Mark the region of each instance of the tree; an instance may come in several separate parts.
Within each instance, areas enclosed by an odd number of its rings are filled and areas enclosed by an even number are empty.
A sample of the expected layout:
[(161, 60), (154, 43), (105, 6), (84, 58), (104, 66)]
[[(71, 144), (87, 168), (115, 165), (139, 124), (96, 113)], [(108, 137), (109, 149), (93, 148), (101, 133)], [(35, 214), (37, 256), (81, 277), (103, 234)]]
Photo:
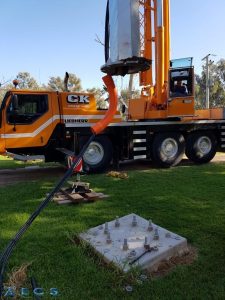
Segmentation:
[(104, 85), (102, 89), (94, 87), (86, 90), (87, 94), (88, 93), (94, 94), (96, 101), (97, 108), (102, 109), (106, 109), (107, 107), (107, 103), (104, 96), (105, 95), (107, 91), (105, 86)]
[(14, 88), (13, 84), (10, 80), (4, 83), (4, 80), (3, 83), (0, 83), (0, 106), (1, 104), (1, 103), (7, 91)]
[[(63, 91), (64, 89), (64, 80), (65, 79), (58, 76), (56, 77), (50, 77), (46, 88), (55, 91)], [(80, 78), (79, 78), (74, 74), (69, 74), (68, 89), (73, 92), (74, 91), (80, 92), (82, 89), (81, 82)]]
[(140, 97), (140, 91), (138, 90), (132, 90), (132, 92), (130, 92), (129, 88), (124, 88), (126, 89), (122, 89), (120, 93), (121, 95), (122, 100), (123, 98), (124, 103), (128, 105), (128, 101), (131, 99), (136, 99)]
[(218, 76), (222, 84), (224, 89), (225, 89), (225, 59), (221, 59), (217, 64)]
[(16, 78), (18, 81), (19, 82), (18, 87), (21, 89), (25, 89), (34, 90), (39, 89), (39, 86), (36, 80), (31, 76), (29, 72), (19, 72)]
[[(18, 82), (18, 88), (21, 89), (35, 90), (40, 89), (40, 88), (36, 80), (31, 76), (29, 72), (19, 72), (16, 77), (16, 79)], [(10, 83), (7, 82), (7, 84), (0, 85), (0, 105), (2, 101), (6, 92), (11, 89), (15, 88), (12, 82)]]
[[(211, 108), (225, 106), (225, 60), (223, 59), (222, 59), (216, 63), (212, 63), (210, 66), (210, 106)], [(196, 81), (195, 89), (196, 105), (197, 108), (205, 108), (206, 90), (206, 68), (207, 67), (203, 66), (202, 74), (195, 77)]]
[(202, 79), (203, 73), (202, 76), (196, 74), (195, 77), (195, 103), (196, 109), (203, 109), (205, 105), (206, 98), (205, 89), (205, 83), (203, 77)]

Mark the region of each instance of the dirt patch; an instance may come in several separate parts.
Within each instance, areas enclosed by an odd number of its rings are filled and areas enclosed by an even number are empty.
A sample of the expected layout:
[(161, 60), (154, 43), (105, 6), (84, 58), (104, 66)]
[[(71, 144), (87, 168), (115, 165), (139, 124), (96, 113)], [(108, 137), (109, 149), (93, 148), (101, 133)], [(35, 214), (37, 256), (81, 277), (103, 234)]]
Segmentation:
[(7, 284), (6, 282), (6, 286), (15, 287), (17, 290), (24, 286), (27, 280), (27, 275), (28, 267), (32, 264), (28, 263), (27, 264), (23, 264), (21, 267), (13, 269), (11, 273), (10, 275), (9, 273), (9, 278)]
[[(125, 171), (142, 170), (146, 170), (155, 168), (155, 167), (151, 160), (134, 160), (136, 161), (131, 160), (129, 161), (120, 162), (119, 171)], [(214, 163), (221, 163), (225, 162), (225, 153), (218, 153), (211, 162)], [(194, 163), (190, 161), (185, 157), (184, 157), (178, 167), (181, 166), (190, 166), (194, 165)]]
[[(0, 170), (0, 187), (2, 186), (11, 185), (17, 183), (31, 181), (36, 181), (42, 179), (50, 179), (53, 177), (62, 176), (65, 172), (65, 167), (37, 167), (33, 166), (31, 167), (16, 169), (6, 169)], [(148, 160), (141, 160), (139, 161), (128, 161), (120, 163), (119, 171), (140, 170), (146, 170), (154, 168), (152, 162)], [(225, 162), (225, 154), (220, 153), (211, 161), (214, 163), (220, 163)], [(194, 164), (184, 157), (180, 165), (185, 166), (190, 166)], [(125, 174), (123, 179), (126, 179), (126, 173), (122, 172), (116, 172), (119, 174)]]
[(165, 276), (176, 268), (177, 266), (182, 265), (190, 265), (196, 260), (198, 256), (198, 252), (197, 249), (191, 246), (188, 246), (188, 250), (186, 251), (184, 255), (170, 258), (169, 260), (165, 260), (160, 263), (157, 271), (151, 272), (150, 273), (152, 277), (163, 277)]
[(213, 162), (225, 162), (225, 153), (218, 153), (214, 158), (212, 161)]
[(128, 179), (129, 177), (127, 173), (123, 172), (113, 171), (111, 171), (107, 173), (106, 176), (116, 178), (124, 179)]
[(14, 292), (15, 290), (16, 296), (12, 298), (14, 299), (21, 299), (19, 292), (22, 287), (26, 286), (26, 285), (28, 281), (28, 274), (27, 276), (29, 265), (30, 267), (31, 263), (26, 263), (28, 264), (24, 264), (20, 267), (14, 268), (10, 274), (8, 274), (8, 281), (3, 285), (6, 287), (13, 287)]
[(22, 182), (32, 181), (36, 181), (42, 179), (50, 179), (53, 177), (62, 176), (65, 172), (65, 168), (61, 167), (40, 168), (38, 166), (37, 168), (31, 167), (33, 168), (14, 169), (0, 170), (0, 186), (4, 186)]

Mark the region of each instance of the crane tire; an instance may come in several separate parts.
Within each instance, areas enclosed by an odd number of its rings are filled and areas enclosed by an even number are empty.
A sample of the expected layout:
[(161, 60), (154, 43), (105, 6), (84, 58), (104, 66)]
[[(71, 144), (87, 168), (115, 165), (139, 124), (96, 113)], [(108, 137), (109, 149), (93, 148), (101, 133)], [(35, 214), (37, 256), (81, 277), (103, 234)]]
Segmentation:
[(210, 162), (214, 157), (216, 153), (217, 149), (217, 140), (214, 134), (211, 132), (197, 131), (199, 132), (194, 132), (190, 134), (189, 135), (186, 140), (186, 149), (185, 153), (188, 158), (192, 161), (197, 164), (202, 164)]
[[(99, 173), (105, 171), (109, 166), (112, 160), (113, 154), (113, 149), (111, 140), (106, 136), (102, 135), (95, 137), (95, 138), (93, 142), (91, 142), (83, 157), (84, 170), (90, 173)], [(80, 141), (80, 149), (82, 149), (82, 146), (87, 142), (87, 138), (81, 136)]]
[(165, 133), (157, 133), (153, 140), (152, 145), (151, 157), (154, 164), (159, 167), (167, 168), (175, 166), (179, 164), (183, 157), (185, 150), (185, 140), (182, 134), (178, 132), (167, 132)]

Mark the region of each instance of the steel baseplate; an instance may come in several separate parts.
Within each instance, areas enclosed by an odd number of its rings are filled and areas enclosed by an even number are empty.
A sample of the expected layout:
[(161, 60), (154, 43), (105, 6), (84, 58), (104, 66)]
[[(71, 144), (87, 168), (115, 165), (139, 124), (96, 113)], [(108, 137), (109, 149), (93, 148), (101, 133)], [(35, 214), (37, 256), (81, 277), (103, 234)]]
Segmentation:
[(90, 229), (86, 232), (80, 234), (80, 238), (94, 248), (99, 254), (103, 256), (106, 262), (114, 264), (125, 272), (129, 271), (131, 268), (138, 267), (152, 271), (157, 271), (159, 265), (163, 260), (167, 260), (173, 257), (183, 255), (187, 250), (187, 240), (184, 238), (155, 224), (151, 220), (147, 220), (135, 214), (130, 214)]

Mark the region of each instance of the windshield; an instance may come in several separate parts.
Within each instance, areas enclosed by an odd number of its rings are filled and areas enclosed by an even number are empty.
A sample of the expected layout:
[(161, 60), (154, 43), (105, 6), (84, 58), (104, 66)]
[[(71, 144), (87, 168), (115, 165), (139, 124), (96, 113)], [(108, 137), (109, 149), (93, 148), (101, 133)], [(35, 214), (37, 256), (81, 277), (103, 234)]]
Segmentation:
[(2, 101), (0, 108), (0, 129), (2, 126), (2, 111), (4, 108), (6, 104), (7, 98), (9, 97), (10, 93), (11, 92), (6, 92), (6, 93)]
[(0, 106), (0, 110), (1, 112), (4, 107), (6, 103), (6, 99), (8, 98), (9, 94), (9, 92), (6, 92), (6, 94), (4, 96)]
[(180, 59), (171, 60), (171, 68), (173, 69), (175, 68), (179, 68), (192, 67), (193, 59), (194, 58), (189, 57), (188, 58), (184, 58)]

